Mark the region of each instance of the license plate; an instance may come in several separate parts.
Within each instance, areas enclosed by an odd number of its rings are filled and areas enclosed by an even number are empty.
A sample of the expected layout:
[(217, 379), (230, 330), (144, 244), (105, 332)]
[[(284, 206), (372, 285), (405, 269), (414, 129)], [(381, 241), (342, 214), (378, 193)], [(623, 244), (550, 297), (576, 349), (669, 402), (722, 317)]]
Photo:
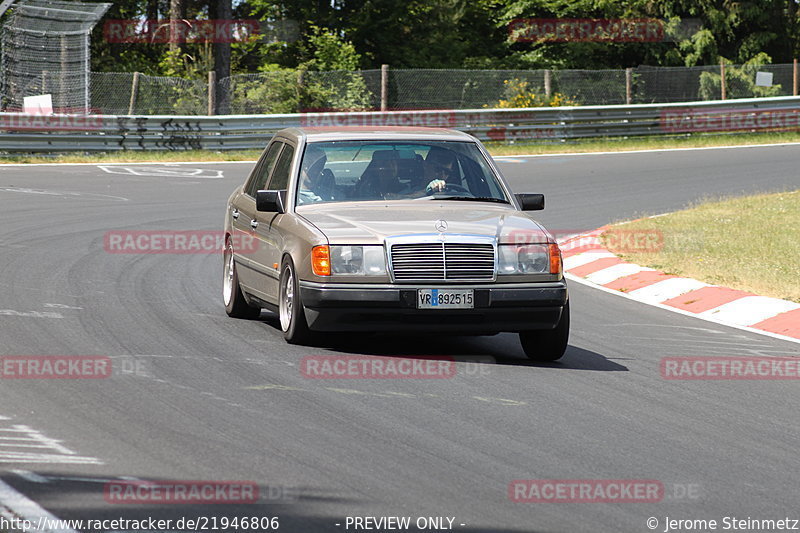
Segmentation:
[(470, 309), (474, 308), (474, 293), (473, 289), (418, 289), (418, 296), (417, 305), (418, 309)]

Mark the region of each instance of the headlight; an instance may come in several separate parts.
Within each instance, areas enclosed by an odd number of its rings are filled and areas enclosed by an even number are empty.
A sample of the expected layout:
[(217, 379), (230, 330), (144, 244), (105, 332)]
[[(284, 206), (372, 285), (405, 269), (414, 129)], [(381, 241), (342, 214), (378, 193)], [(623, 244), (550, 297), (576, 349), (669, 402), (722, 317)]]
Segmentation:
[(358, 275), (375, 276), (386, 275), (387, 271), (383, 246), (330, 246), (331, 253), (332, 273), (335, 275)]
[(545, 244), (537, 244), (535, 245), (501, 245), (498, 247), (499, 251), (499, 262), (498, 275), (549, 273), (551, 267), (549, 246)]

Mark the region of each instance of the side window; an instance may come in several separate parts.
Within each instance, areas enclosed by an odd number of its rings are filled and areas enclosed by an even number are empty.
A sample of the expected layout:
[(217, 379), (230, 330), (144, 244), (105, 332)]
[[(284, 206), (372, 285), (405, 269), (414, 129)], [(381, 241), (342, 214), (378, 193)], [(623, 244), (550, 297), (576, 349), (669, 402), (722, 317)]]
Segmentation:
[(263, 159), (259, 164), (255, 174), (249, 182), (245, 192), (251, 197), (255, 197), (256, 191), (264, 189), (268, 178), (277, 158), (281, 148), (285, 144), (277, 141), (271, 144)]
[(290, 145), (286, 144), (278, 159), (271, 179), (270, 179), (268, 188), (271, 190), (283, 190), (287, 189), (290, 175), (291, 164), (294, 156), (294, 147)]

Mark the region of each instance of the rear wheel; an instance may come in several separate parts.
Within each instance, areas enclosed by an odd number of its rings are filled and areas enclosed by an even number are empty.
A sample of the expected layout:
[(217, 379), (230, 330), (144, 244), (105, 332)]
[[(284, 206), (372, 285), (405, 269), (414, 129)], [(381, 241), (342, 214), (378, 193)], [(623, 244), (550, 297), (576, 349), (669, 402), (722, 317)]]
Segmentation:
[(526, 356), (530, 359), (538, 361), (554, 361), (560, 359), (564, 354), (568, 345), (569, 332), (570, 326), (570, 315), (569, 302), (567, 302), (563, 309), (559, 322), (555, 328), (551, 330), (541, 330), (522, 332), (519, 334), (521, 343)]
[(259, 317), (262, 308), (252, 306), (247, 303), (239, 285), (238, 276), (233, 255), (234, 250), (230, 239), (228, 239), (225, 246), (224, 255), (223, 296), (226, 312), (229, 317), (251, 319)]
[(280, 324), (286, 341), (292, 344), (308, 344), (312, 339), (312, 334), (308, 326), (299, 288), (299, 283), (291, 258), (288, 257), (284, 259), (281, 270), (279, 301), (279, 312)]

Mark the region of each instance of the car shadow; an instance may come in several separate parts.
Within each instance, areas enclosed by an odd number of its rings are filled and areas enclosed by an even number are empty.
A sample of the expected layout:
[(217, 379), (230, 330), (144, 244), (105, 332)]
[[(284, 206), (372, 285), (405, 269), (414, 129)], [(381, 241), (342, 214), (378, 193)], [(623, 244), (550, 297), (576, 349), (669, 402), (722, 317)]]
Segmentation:
[[(627, 367), (599, 353), (572, 345), (569, 345), (563, 357), (555, 362), (541, 362), (528, 359), (521, 348), (516, 334), (507, 333), (490, 336), (462, 336), (450, 334), (440, 335), (425, 333), (327, 333), (317, 337), (314, 347), (345, 354), (393, 357), (429, 357), (446, 356), (453, 357), (459, 362), (479, 364), (493, 364), (526, 367), (536, 367), (569, 370), (610, 371), (628, 371)], [(280, 335), (280, 323), (277, 315), (267, 312), (262, 314), (259, 320), (274, 329)]]
[(441, 336), (425, 334), (411, 334), (403, 335), (374, 333), (366, 335), (340, 334), (324, 337), (319, 346), (334, 352), (352, 354), (403, 358), (430, 357), (452, 357), (459, 362), (477, 364), (494, 364), (525, 367), (537, 367), (570, 370), (615, 371), (628, 371), (627, 367), (593, 351), (570, 345), (561, 359), (551, 362), (539, 362), (527, 358), (521, 348), (515, 334), (501, 334), (493, 336)]

